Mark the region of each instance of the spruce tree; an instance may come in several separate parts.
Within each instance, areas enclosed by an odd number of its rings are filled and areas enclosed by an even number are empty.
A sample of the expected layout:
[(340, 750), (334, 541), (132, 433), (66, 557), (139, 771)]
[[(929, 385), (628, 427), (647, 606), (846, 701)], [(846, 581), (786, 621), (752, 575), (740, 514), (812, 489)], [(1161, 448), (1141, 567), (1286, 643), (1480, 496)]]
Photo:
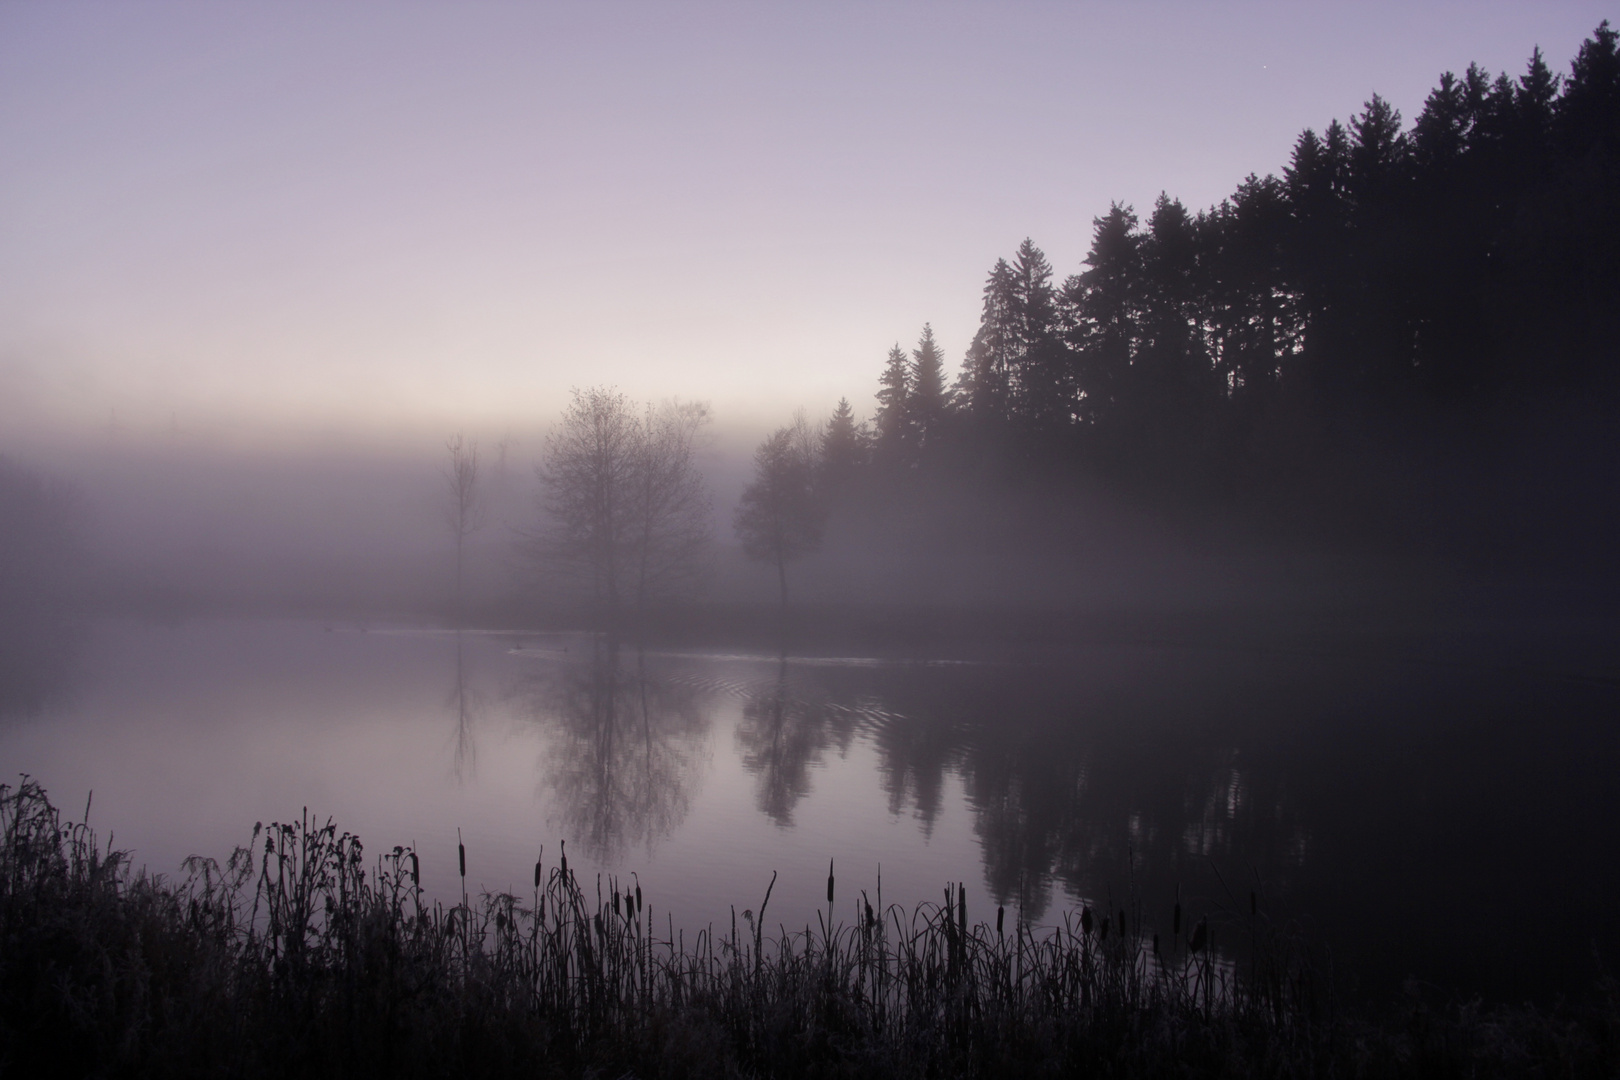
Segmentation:
[(846, 492), (867, 462), (869, 438), (864, 425), (856, 422), (853, 410), (847, 398), (840, 398), (837, 407), (822, 430), (820, 445), (820, 485), (830, 498), (835, 499)]
[(980, 326), (965, 356), (956, 389), (957, 400), (970, 419), (980, 426), (1007, 418), (1010, 384), (1010, 371), (1018, 353), (1018, 333), (1015, 321), (1018, 304), (1017, 285), (1013, 267), (1004, 259), (998, 259), (990, 273), (985, 287)]
[(886, 366), (880, 378), (880, 387), (877, 393), (878, 409), (875, 417), (877, 457), (886, 464), (909, 462), (911, 450), (915, 443), (915, 425), (910, 409), (912, 394), (912, 376), (909, 357), (897, 342), (889, 352)]
[(1129, 371), (1138, 342), (1141, 292), (1140, 240), (1137, 216), (1130, 207), (1114, 203), (1108, 215), (1093, 220), (1093, 243), (1086, 259), (1089, 269), (1068, 279), (1063, 292), (1075, 315), (1070, 340), (1078, 356), (1077, 410), (1083, 422), (1095, 424), (1111, 420), (1126, 389)]
[(1067, 424), (1072, 415), (1072, 378), (1068, 352), (1060, 342), (1057, 296), (1052, 284), (1052, 269), (1043, 252), (1028, 238), (1021, 243), (1012, 264), (1014, 291), (1012, 314), (1014, 345), (1010, 358), (1010, 411), (1026, 428), (1052, 428)]
[(912, 353), (910, 413), (913, 419), (919, 446), (927, 446), (931, 439), (937, 438), (948, 407), (948, 398), (945, 384), (943, 358), (935, 340), (930, 324), (925, 323), (917, 348)]

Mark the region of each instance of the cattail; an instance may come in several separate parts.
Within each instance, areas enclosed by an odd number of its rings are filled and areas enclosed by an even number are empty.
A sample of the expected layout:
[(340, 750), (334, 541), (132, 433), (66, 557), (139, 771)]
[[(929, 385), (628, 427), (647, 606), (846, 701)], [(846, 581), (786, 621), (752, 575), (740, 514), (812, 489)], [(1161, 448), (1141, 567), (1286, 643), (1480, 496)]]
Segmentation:
[(833, 860), (829, 859), (829, 875), (827, 881), (827, 901), (830, 905), (834, 900), (834, 885)]
[(565, 884), (566, 884), (568, 873), (568, 869), (566, 857), (566, 841), (561, 841), (560, 844), (561, 853), (560, 864), (561, 873)]
[(600, 941), (605, 938), (605, 929), (599, 910), (593, 917), (595, 931)]
[(1089, 935), (1093, 927), (1093, 916), (1089, 906), (1083, 906), (1081, 916), (1081, 922), (1083, 933)]
[(1202, 918), (1193, 931), (1188, 944), (1189, 951), (1196, 954), (1204, 948), (1208, 937), (1207, 920)]
[(612, 910), (615, 917), (620, 916), (620, 895), (616, 888), (612, 893), (611, 904)]
[(411, 873), (413, 882), (413, 886), (419, 887), (420, 883), (419, 865), (418, 856), (413, 850), (411, 856)]
[(1106, 915), (1102, 920), (1098, 928), (1099, 936), (1099, 940), (1106, 940), (1110, 927), (1110, 919)]
[(641, 888), (638, 883), (635, 887), (635, 909), (638, 916), (641, 912), (643, 907), (642, 894)]
[(998, 904), (997, 911), (997, 916), (996, 929), (999, 938), (1003, 933), (1004, 913), (1004, 907)]
[(865, 901), (865, 907), (866, 923), (869, 928), (875, 926), (875, 913), (869, 901)]
[(542, 867), (541, 861), (537, 860), (534, 867), (533, 879), (534, 881), (534, 888), (538, 889), (541, 883)]
[(461, 841), (461, 834), (458, 827), (458, 852), (460, 876), (464, 879), (466, 875), (466, 868), (465, 849), (464, 845)]

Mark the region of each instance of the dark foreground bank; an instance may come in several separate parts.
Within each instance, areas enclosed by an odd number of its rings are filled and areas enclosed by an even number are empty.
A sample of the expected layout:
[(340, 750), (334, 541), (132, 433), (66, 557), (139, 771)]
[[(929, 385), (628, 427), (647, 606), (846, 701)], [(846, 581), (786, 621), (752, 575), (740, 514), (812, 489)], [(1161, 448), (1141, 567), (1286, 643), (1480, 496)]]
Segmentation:
[(448, 907), (425, 902), (413, 852), (400, 847), (369, 857), (354, 836), (308, 821), (262, 828), (224, 864), (193, 858), (181, 883), (133, 870), (126, 853), (102, 851), (88, 826), (65, 822), (38, 784), (0, 787), (0, 1074), (23, 1076), (842, 1076), (1077, 1075), (1140, 1076), (1612, 1076), (1620, 1066), (1620, 1008), (1612, 982), (1582, 1006), (1498, 1009), (1404, 1001), (1375, 1023), (1340, 1011), (1324, 971), (1252, 909), (1225, 920), (1145, 926), (1134, 903), (1037, 933), (1006, 912), (970, 925), (957, 891), (908, 912), (872, 896), (840, 896), (830, 872), (827, 915), (802, 931), (767, 932), (769, 899), (713, 932), (671, 933), (634, 881), (580, 885), (565, 861), (536, 866), (531, 896), (492, 895)]

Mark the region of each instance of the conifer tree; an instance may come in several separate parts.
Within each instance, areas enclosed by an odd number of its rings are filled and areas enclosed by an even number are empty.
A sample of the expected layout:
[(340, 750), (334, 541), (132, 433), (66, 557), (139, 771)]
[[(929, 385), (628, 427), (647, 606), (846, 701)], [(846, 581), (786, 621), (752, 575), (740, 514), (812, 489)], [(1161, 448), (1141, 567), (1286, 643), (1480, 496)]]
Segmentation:
[(938, 437), (948, 406), (948, 399), (944, 376), (944, 363), (930, 324), (925, 323), (917, 348), (912, 353), (910, 413), (913, 419), (919, 446), (927, 446), (931, 440)]
[(1077, 410), (1084, 422), (1095, 424), (1111, 419), (1126, 388), (1130, 366), (1137, 346), (1141, 279), (1138, 220), (1131, 207), (1115, 203), (1107, 215), (1093, 220), (1093, 243), (1086, 259), (1089, 269), (1066, 281), (1064, 294), (1075, 315), (1070, 337), (1079, 360)]
[(830, 498), (836, 498), (846, 491), (865, 465), (869, 455), (869, 436), (864, 424), (856, 423), (853, 410), (847, 398), (840, 398), (836, 408), (824, 427), (820, 439), (820, 485)]
[(1006, 418), (1009, 398), (1010, 372), (1017, 355), (1018, 336), (1016, 324), (1017, 290), (1013, 267), (1004, 259), (998, 259), (990, 273), (985, 287), (980, 326), (965, 356), (956, 389), (956, 397), (965, 413), (979, 426)]
[(911, 412), (912, 374), (909, 358), (897, 342), (890, 350), (877, 394), (878, 408), (875, 418), (876, 438), (875, 450), (878, 458), (888, 464), (909, 461), (911, 451), (915, 445), (915, 423)]
[(1590, 38), (1583, 43), (1573, 61), (1564, 93), (1558, 103), (1558, 118), (1565, 150), (1573, 158), (1598, 150), (1612, 155), (1620, 150), (1620, 36), (1605, 19)]
[(1072, 376), (1068, 353), (1059, 339), (1057, 297), (1052, 284), (1052, 269), (1044, 253), (1027, 237), (1021, 244), (1012, 263), (1013, 297), (1012, 311), (1013, 347), (1009, 360), (1011, 378), (1010, 413), (1030, 428), (1052, 428), (1068, 423), (1072, 415)]

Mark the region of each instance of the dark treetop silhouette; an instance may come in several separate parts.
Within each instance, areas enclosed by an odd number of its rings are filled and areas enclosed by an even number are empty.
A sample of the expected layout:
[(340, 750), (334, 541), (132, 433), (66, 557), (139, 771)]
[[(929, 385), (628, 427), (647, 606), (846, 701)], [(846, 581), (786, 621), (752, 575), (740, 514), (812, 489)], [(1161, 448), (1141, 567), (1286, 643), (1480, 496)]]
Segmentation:
[(826, 473), (831, 495), (859, 486), (860, 460), (878, 486), (912, 482), (919, 468), (946, 476), (1014, 481), (1086, 474), (1184, 511), (1232, 510), (1308, 533), (1485, 560), (1572, 560), (1571, 565), (1606, 567), (1613, 527), (1591, 527), (1616, 500), (1615, 343), (1620, 327), (1620, 70), (1616, 33), (1605, 21), (1580, 48), (1567, 76), (1551, 73), (1537, 49), (1517, 79), (1471, 67), (1461, 76), (1444, 73), (1411, 128), (1376, 94), (1350, 122), (1300, 134), (1283, 175), (1250, 176), (1221, 205), (1196, 213), (1162, 194), (1144, 223), (1131, 207), (1116, 204), (1095, 220), (1085, 269), (1061, 282), (1031, 240), (989, 272), (980, 324), (949, 394), (939, 388), (939, 352), (928, 327), (910, 358), (896, 344), (881, 371), (871, 455), (856, 455), (853, 418), (836, 414), (824, 437), (841, 456)]

